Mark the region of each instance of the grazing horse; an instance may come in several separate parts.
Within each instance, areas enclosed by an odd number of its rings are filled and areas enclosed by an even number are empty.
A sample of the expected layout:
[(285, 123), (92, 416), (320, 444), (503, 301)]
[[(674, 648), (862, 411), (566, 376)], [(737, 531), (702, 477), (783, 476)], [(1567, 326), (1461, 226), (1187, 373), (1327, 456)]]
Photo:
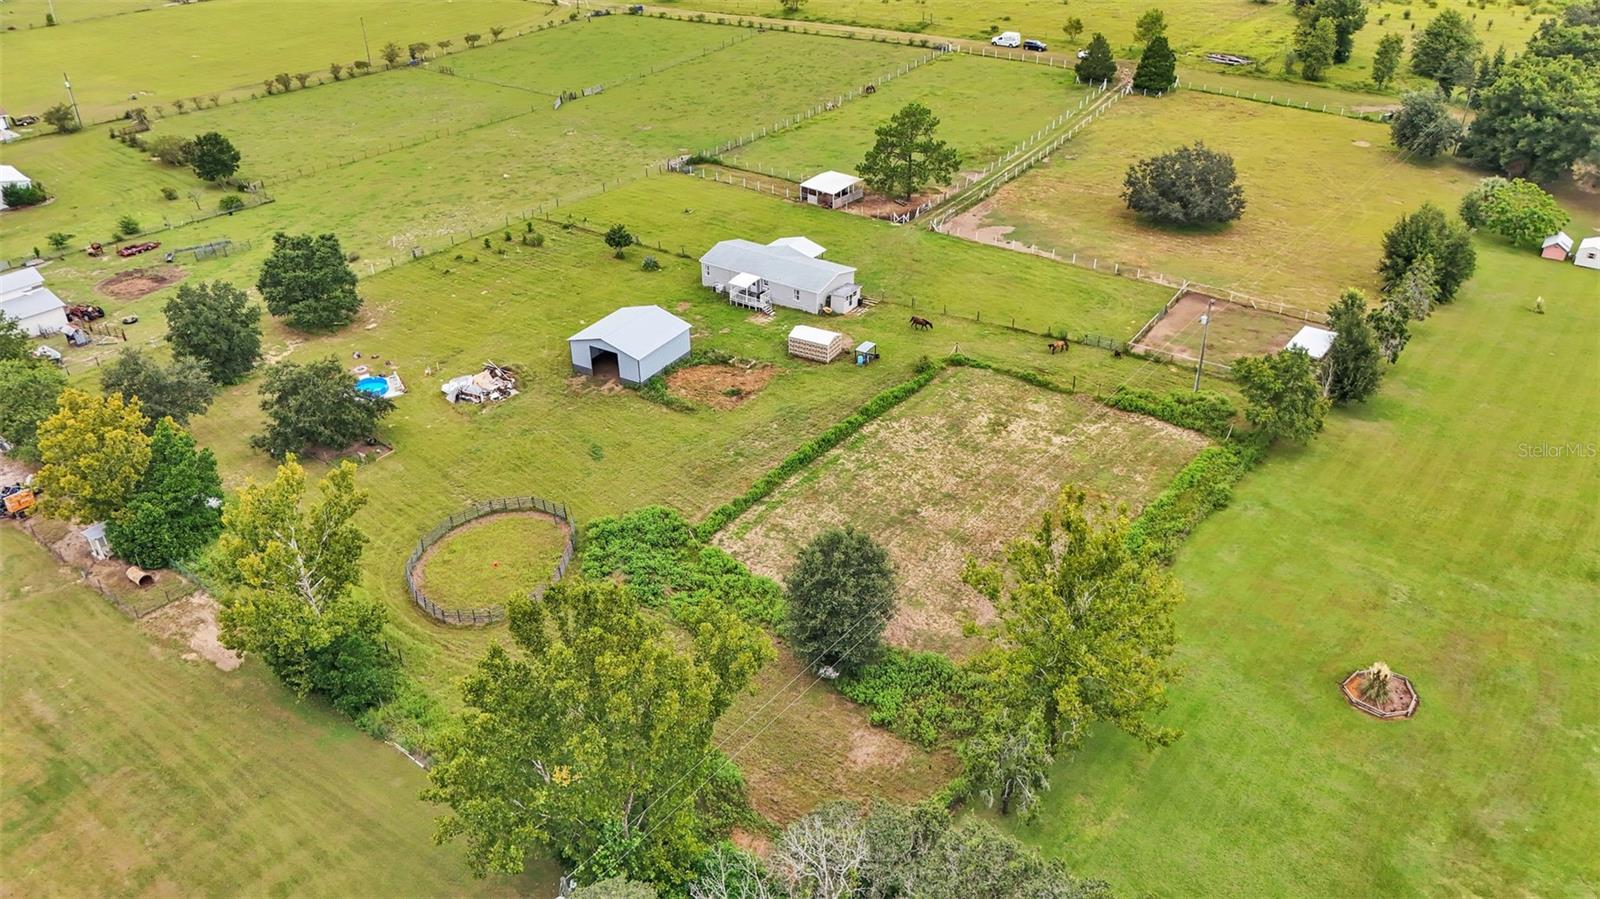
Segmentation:
[(1068, 352), (1069, 348), (1069, 342), (1063, 339), (1054, 341), (1048, 344), (1048, 349), (1051, 354), (1062, 353)]
[(920, 316), (914, 315), (910, 317), (909, 323), (913, 328), (918, 329), (931, 330), (934, 324), (929, 320)]

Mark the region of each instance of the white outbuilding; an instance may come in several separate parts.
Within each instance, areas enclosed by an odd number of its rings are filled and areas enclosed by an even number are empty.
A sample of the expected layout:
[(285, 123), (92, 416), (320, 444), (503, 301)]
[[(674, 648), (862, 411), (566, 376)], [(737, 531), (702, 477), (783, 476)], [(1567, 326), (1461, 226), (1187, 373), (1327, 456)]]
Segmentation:
[(864, 194), (863, 182), (859, 177), (845, 173), (829, 170), (812, 177), (800, 183), (800, 197), (803, 202), (827, 208), (840, 208), (862, 198)]
[[(20, 171), (11, 165), (0, 164), (0, 189), (9, 186), (21, 186), (25, 187), (31, 185), (32, 181)], [(0, 209), (7, 208), (2, 197), (0, 197)]]
[(36, 268), (22, 268), (0, 274), (0, 315), (17, 321), (22, 330), (33, 338), (59, 333), (67, 328), (66, 306), (54, 293), (44, 286), (44, 279)]
[(1593, 269), (1600, 269), (1600, 236), (1591, 236), (1580, 242), (1573, 257), (1574, 264), (1583, 267)]
[(770, 313), (775, 305), (815, 314), (843, 314), (856, 309), (861, 303), (861, 288), (855, 281), (856, 269), (817, 258), (824, 248), (805, 238), (787, 237), (766, 245), (742, 239), (723, 240), (701, 257), (702, 284), (726, 295), (730, 303)]
[(1313, 359), (1322, 359), (1331, 348), (1337, 332), (1326, 329), (1308, 325), (1301, 328), (1290, 340), (1285, 349), (1302, 349)]
[(615, 376), (626, 384), (638, 386), (689, 354), (691, 325), (656, 305), (623, 307), (569, 337), (573, 371), (586, 375)]
[(1558, 261), (1565, 261), (1572, 251), (1573, 247), (1572, 238), (1564, 232), (1558, 231), (1557, 233), (1546, 237), (1542, 241), (1540, 254), (1542, 258)]

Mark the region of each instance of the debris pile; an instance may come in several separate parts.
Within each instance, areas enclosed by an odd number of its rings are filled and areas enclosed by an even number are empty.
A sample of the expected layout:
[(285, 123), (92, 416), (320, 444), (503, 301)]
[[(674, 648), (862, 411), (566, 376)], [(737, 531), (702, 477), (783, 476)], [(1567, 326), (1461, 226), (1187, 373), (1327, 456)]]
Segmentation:
[(465, 402), (478, 404), (506, 399), (517, 394), (515, 372), (487, 361), (482, 370), (476, 374), (460, 376), (445, 382), (441, 389), (447, 400), (453, 403)]

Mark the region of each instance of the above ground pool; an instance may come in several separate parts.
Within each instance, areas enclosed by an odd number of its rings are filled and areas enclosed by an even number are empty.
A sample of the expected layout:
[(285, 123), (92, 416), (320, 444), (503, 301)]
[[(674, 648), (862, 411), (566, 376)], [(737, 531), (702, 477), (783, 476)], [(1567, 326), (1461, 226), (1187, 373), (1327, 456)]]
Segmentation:
[(356, 390), (378, 397), (386, 396), (389, 387), (387, 378), (379, 376), (367, 376), (359, 379), (356, 383)]

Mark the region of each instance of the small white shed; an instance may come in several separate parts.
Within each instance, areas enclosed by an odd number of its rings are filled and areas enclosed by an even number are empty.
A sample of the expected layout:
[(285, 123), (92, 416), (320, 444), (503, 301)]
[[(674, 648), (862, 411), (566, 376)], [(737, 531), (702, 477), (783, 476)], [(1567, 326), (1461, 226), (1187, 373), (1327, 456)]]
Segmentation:
[(806, 325), (797, 325), (791, 331), (788, 337), (788, 350), (791, 355), (816, 362), (828, 363), (850, 350), (850, 341), (844, 334)]
[(1285, 349), (1304, 349), (1311, 358), (1319, 360), (1325, 356), (1330, 349), (1336, 336), (1336, 332), (1326, 329), (1308, 325), (1301, 328), (1290, 340)]
[(1574, 264), (1583, 267), (1593, 269), (1600, 269), (1600, 236), (1592, 236), (1585, 239), (1578, 244), (1577, 250), (1573, 257)]
[(800, 195), (803, 202), (827, 208), (840, 208), (862, 198), (864, 194), (863, 182), (859, 177), (845, 173), (830, 170), (811, 177), (800, 184)]
[[(27, 186), (32, 183), (30, 179), (20, 171), (11, 165), (0, 164), (0, 188), (14, 185)], [(0, 209), (7, 208), (2, 197), (0, 197)]]
[(1559, 231), (1555, 234), (1547, 237), (1542, 241), (1540, 254), (1542, 258), (1558, 261), (1565, 261), (1567, 256), (1571, 254), (1573, 247), (1572, 238), (1563, 231)]
[(586, 375), (615, 376), (625, 384), (638, 386), (690, 353), (690, 324), (656, 305), (623, 307), (569, 337), (573, 371)]

